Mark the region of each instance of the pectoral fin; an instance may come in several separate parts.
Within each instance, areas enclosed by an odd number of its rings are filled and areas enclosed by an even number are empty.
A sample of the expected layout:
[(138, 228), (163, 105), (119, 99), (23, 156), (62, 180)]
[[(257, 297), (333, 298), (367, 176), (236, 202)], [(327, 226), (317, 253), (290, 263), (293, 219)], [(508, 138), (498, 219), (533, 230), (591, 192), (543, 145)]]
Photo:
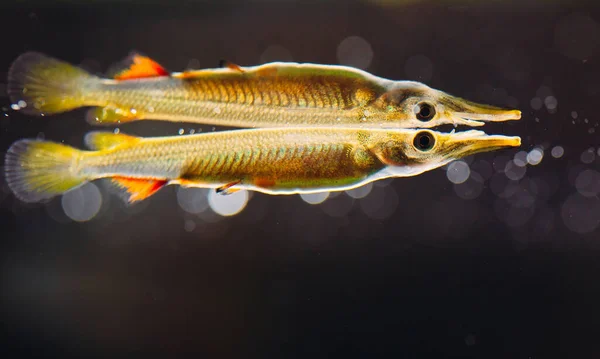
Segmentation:
[(223, 195), (228, 195), (236, 192), (240, 190), (239, 188), (232, 188), (235, 186), (241, 183), (241, 181), (236, 181), (227, 184), (223, 186), (216, 188), (216, 193)]

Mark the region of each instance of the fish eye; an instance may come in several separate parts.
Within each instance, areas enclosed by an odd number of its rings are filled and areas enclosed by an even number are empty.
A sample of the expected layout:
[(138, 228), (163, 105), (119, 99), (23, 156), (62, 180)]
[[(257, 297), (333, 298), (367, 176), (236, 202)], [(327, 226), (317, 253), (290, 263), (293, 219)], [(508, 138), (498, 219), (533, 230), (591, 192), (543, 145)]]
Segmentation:
[(423, 121), (428, 121), (432, 119), (435, 115), (436, 112), (434, 106), (426, 102), (421, 102), (414, 107), (414, 112), (418, 120)]
[(415, 147), (416, 148), (421, 151), (427, 151), (431, 149), (435, 144), (435, 140), (433, 136), (428, 132), (423, 131), (418, 133), (417, 134), (414, 139), (413, 143)]

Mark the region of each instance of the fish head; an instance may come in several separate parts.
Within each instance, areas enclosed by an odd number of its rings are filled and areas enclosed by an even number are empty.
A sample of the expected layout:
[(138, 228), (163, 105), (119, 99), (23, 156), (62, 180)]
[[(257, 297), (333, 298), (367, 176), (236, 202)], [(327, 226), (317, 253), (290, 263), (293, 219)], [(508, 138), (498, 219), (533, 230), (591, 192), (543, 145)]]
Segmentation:
[(455, 126), (462, 125), (473, 127), (483, 126), (487, 122), (501, 122), (511, 120), (517, 120), (521, 118), (521, 112), (517, 110), (510, 110), (488, 105), (480, 104), (462, 99), (432, 88), (421, 83), (409, 81), (396, 82), (385, 92), (375, 100), (375, 106), (384, 112), (385, 126), (395, 122), (399, 127), (410, 128), (432, 128), (437, 126), (451, 124)]
[(521, 145), (521, 138), (516, 136), (488, 135), (482, 131), (472, 130), (460, 132), (442, 133), (431, 130), (425, 129), (421, 130), (399, 130), (395, 132), (389, 132), (385, 139), (377, 144), (374, 149), (376, 156), (387, 166), (385, 170), (389, 176), (398, 177), (416, 175), (442, 166), (450, 162), (478, 153), (492, 151), (504, 148), (517, 147)]

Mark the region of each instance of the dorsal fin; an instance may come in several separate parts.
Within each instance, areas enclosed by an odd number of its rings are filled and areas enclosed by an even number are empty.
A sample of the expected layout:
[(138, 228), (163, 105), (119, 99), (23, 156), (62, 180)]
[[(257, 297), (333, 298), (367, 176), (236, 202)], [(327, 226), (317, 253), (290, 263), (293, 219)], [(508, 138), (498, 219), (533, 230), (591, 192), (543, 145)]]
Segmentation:
[(222, 68), (226, 68), (243, 73), (245, 72), (242, 68), (242, 67), (236, 64), (226, 60), (221, 59), (219, 62), (219, 67)]
[(132, 52), (122, 63), (115, 68), (113, 78), (119, 80), (124, 80), (145, 78), (169, 76), (169, 72), (162, 66), (155, 61), (148, 57), (140, 54), (136, 52)]
[(105, 150), (114, 148), (122, 145), (129, 144), (137, 143), (141, 139), (137, 137), (119, 133), (117, 134), (110, 132), (94, 131), (86, 134), (84, 141), (87, 147), (93, 150)]

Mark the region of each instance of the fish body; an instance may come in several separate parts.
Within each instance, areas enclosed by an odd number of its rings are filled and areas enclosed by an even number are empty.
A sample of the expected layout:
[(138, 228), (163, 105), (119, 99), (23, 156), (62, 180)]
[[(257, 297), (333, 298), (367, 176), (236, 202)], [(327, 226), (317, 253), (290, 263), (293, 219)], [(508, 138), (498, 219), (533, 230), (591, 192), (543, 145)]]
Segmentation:
[(382, 178), (413, 176), (441, 166), (453, 160), (475, 153), (520, 145), (520, 137), (490, 136), (474, 130), (453, 134), (445, 134), (429, 130), (399, 130), (344, 128), (269, 128), (240, 130), (171, 137), (143, 138), (105, 132), (90, 132), (85, 141), (92, 151), (82, 151), (63, 144), (36, 140), (18, 140), (7, 152), (5, 163), (6, 176), (9, 186), (18, 197), (27, 202), (38, 202), (66, 192), (88, 181), (107, 178), (122, 189), (129, 202), (142, 200), (168, 184), (209, 188), (224, 192), (246, 189), (271, 194), (289, 194), (347, 190)]
[(38, 53), (26, 53), (15, 60), (9, 72), (8, 91), (12, 101), (27, 113), (41, 115), (57, 113), (91, 105), (88, 120), (97, 124), (112, 124), (147, 119), (252, 128), (259, 127), (298, 127), (430, 128), (445, 124), (480, 126), (485, 121), (503, 121), (520, 118), (520, 111), (502, 109), (467, 101), (414, 81), (394, 81), (375, 76), (364, 71), (345, 66), (287, 63), (279, 62), (250, 67), (228, 64), (220, 68), (171, 73), (149, 58), (134, 54), (127, 60), (128, 66), (116, 74), (113, 79), (100, 78), (67, 63)]

